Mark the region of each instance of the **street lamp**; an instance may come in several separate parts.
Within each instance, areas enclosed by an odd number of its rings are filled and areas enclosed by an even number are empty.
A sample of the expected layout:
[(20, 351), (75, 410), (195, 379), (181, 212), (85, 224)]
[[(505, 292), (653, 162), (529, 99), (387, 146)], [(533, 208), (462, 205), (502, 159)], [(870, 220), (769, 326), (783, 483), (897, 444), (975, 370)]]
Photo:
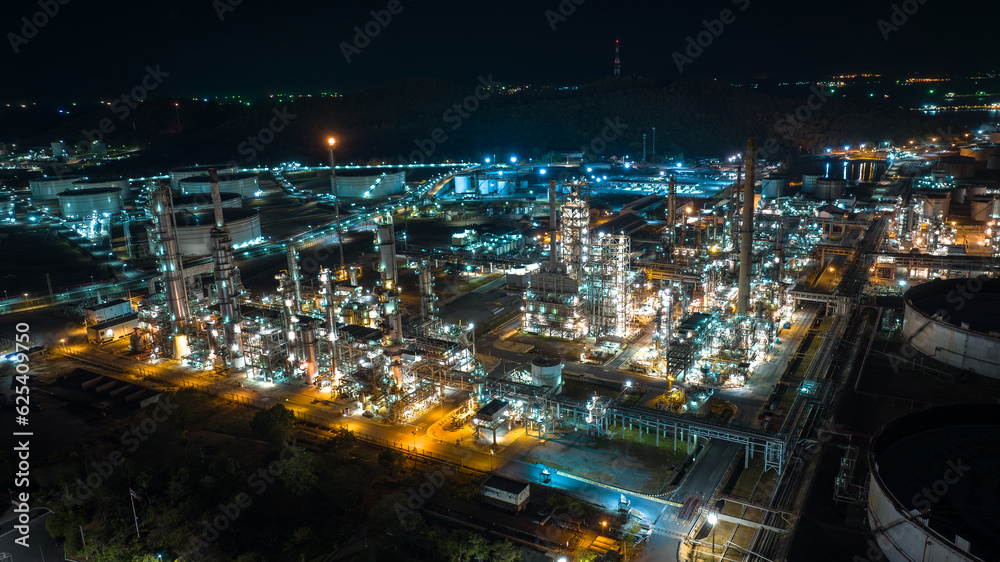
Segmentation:
[(491, 447), (490, 452), (491, 471), (491, 475), (493, 473), (494, 469), (493, 461), (493, 457), (495, 452)]
[(602, 527), (602, 536), (605, 534), (607, 523), (606, 521), (602, 521), (601, 523)]
[(707, 516), (707, 521), (710, 526), (712, 526), (712, 554), (713, 560), (715, 557), (715, 530), (718, 519), (717, 514), (713, 512), (709, 512)]
[(345, 267), (344, 252), (343, 248), (344, 242), (342, 236), (340, 210), (340, 203), (336, 178), (335, 165), (335, 157), (334, 148), (336, 140), (330, 136), (327, 140), (328, 143), (333, 194), (335, 201), (335, 213), (336, 225), (340, 250), (340, 262), (342, 271)]

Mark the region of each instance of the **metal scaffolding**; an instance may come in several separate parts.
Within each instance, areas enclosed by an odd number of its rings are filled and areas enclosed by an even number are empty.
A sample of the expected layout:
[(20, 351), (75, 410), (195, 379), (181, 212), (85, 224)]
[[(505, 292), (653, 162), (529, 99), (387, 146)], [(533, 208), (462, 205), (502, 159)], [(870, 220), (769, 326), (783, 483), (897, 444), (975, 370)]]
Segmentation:
[(561, 262), (566, 266), (566, 273), (578, 281), (584, 277), (584, 270), (588, 263), (590, 250), (589, 209), (589, 203), (580, 193), (580, 184), (570, 184), (570, 190), (560, 211), (559, 248)]
[(588, 310), (588, 320), (590, 335), (598, 337), (609, 336), (624, 338), (627, 334), (627, 313), (629, 302), (629, 293), (627, 289), (630, 241), (628, 236), (601, 233), (594, 239), (591, 249), (591, 258), (584, 268), (586, 275), (584, 289)]

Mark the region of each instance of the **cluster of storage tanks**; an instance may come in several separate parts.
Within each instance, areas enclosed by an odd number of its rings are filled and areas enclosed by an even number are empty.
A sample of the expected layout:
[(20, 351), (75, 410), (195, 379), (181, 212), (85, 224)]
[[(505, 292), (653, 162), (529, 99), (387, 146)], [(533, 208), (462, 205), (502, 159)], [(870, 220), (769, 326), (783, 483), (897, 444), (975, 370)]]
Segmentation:
[(128, 180), (123, 178), (90, 178), (79, 176), (56, 176), (38, 178), (29, 180), (32, 200), (38, 202), (53, 201), (58, 200), (61, 215), (68, 220), (93, 215), (116, 214), (124, 210), (125, 202), (132, 196)]
[(832, 201), (843, 197), (847, 186), (847, 180), (840, 178), (826, 177), (822, 175), (814, 174), (802, 174), (802, 193), (818, 199)]

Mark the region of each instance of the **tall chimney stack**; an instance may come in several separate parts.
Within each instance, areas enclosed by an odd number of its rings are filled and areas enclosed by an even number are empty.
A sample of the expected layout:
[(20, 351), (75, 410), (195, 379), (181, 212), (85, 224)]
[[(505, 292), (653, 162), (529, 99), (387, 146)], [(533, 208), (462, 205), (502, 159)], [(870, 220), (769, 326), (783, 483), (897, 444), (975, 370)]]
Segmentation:
[(744, 187), (743, 216), (741, 228), (739, 284), (737, 310), (737, 314), (746, 315), (749, 311), (750, 284), (753, 224), (756, 151), (757, 149), (755, 137), (750, 137), (747, 141), (745, 154), (746, 172)]

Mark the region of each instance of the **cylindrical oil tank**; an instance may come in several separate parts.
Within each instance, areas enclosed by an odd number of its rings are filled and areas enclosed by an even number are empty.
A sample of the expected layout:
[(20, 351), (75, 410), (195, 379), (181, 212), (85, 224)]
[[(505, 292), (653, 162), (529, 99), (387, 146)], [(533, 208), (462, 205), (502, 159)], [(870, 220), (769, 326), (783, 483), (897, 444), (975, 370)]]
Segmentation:
[(772, 174), (762, 179), (761, 196), (767, 198), (778, 198), (785, 194), (787, 190), (788, 180), (787, 176), (780, 174)]
[(121, 190), (122, 196), (124, 202), (129, 202), (131, 195), (128, 179), (120, 178), (86, 178), (77, 180), (73, 182), (73, 189), (89, 189), (116, 188)]
[(224, 174), (235, 173), (239, 170), (234, 166), (224, 165), (203, 165), (181, 168), (170, 171), (170, 180), (172, 192), (179, 193), (180, 186), (178, 182), (182, 179), (194, 176), (205, 175), (206, 177), (210, 168), (215, 168), (219, 174)]
[(922, 212), (925, 217), (934, 218), (940, 220), (944, 220), (949, 216), (951, 200), (950, 191), (942, 191), (940, 192), (922, 193), (915, 196), (915, 199), (921, 204)]
[(960, 152), (961, 156), (973, 157), (977, 163), (987, 164), (991, 155), (1000, 154), (1000, 150), (997, 149), (997, 145), (981, 145), (977, 146), (960, 148)]
[(802, 174), (802, 193), (807, 194), (811, 194), (815, 192), (816, 186), (817, 181), (823, 176), (816, 174)]
[(951, 194), (952, 202), (956, 204), (963, 204), (966, 202), (967, 188), (964, 186), (957, 186), (951, 190)]
[[(244, 199), (254, 198), (259, 190), (258, 175), (250, 173), (233, 173), (223, 174), (219, 173), (219, 191), (225, 193), (237, 193)], [(210, 202), (211, 186), (208, 175), (198, 175), (184, 178), (178, 181), (181, 190), (185, 195), (208, 194)]]
[(971, 185), (967, 187), (967, 198), (970, 198), (974, 196), (986, 194), (987, 189), (986, 186), (980, 185)]
[(65, 219), (73, 219), (92, 215), (115, 214), (121, 212), (123, 208), (121, 190), (117, 188), (95, 188), (93, 189), (81, 189), (65, 191), (58, 194), (61, 216)]
[(938, 168), (942, 170), (946, 176), (962, 179), (974, 177), (976, 170), (976, 161), (974, 157), (955, 155), (940, 157)]
[[(209, 210), (213, 210), (213, 203), (211, 198), (211, 194), (200, 194), (180, 195), (172, 197), (174, 212), (181, 212), (189, 211), (194, 212)], [(224, 192), (220, 193), (221, 201), (222, 208), (242, 208), (242, 196), (237, 193)]]
[(904, 294), (904, 308), (903, 337), (913, 349), (953, 367), (993, 378), (1000, 378), (1000, 279), (984, 276), (930, 281), (913, 287)]
[(994, 154), (990, 155), (987, 161), (987, 168), (994, 170), (1000, 169), (1000, 154)]
[[(179, 253), (184, 256), (202, 256), (211, 254), (211, 231), (215, 223), (213, 210), (194, 212), (175, 212), (174, 217), (176, 224), (175, 234)], [(223, 214), (224, 220), (230, 234), (234, 248), (252, 241), (262, 236), (259, 211), (231, 208), (223, 208)], [(155, 241), (155, 232), (150, 231), (150, 240)], [(152, 223), (147, 223), (147, 230), (154, 228)], [(151, 241), (151, 250), (155, 251)]]
[[(375, 174), (368, 170), (357, 173), (350, 171), (338, 171), (336, 177), (338, 196), (342, 198), (369, 198), (403, 194), (405, 183), (405, 171), (393, 171)], [(333, 193), (331, 180), (331, 193)]]
[(987, 134), (990, 143), (996, 144), (1000, 144), (1000, 132), (992, 132)]
[(826, 200), (834, 200), (840, 198), (843, 194), (846, 188), (847, 182), (845, 179), (827, 177), (816, 180), (816, 186), (814, 196), (819, 199)]
[(70, 190), (77, 189), (73, 183), (84, 178), (82, 176), (72, 175), (70, 176), (63, 176), (43, 177), (29, 180), (29, 184), (31, 191), (31, 196), (34, 201), (49, 200), (53, 200), (57, 199), (59, 193)]
[(557, 359), (549, 357), (534, 357), (531, 362), (531, 384), (535, 386), (546, 386), (556, 388), (562, 384), (562, 363)]
[(975, 195), (970, 198), (971, 206), (970, 215), (973, 220), (979, 222), (987, 222), (991, 220), (997, 200), (996, 196), (983, 194), (985, 195)]

